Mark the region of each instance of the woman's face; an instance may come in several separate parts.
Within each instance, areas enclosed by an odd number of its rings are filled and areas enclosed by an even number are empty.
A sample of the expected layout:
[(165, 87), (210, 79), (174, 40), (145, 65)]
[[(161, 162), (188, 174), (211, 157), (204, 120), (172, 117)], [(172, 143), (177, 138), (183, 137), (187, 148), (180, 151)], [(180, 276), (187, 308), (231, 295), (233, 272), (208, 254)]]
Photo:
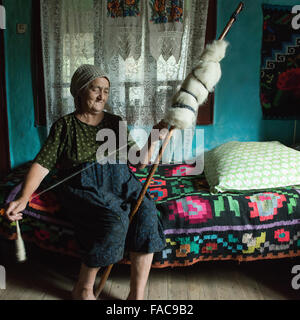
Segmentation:
[(109, 81), (105, 78), (97, 78), (89, 84), (87, 88), (82, 92), (81, 97), (81, 109), (83, 112), (87, 112), (95, 114), (102, 112), (108, 99), (109, 95)]

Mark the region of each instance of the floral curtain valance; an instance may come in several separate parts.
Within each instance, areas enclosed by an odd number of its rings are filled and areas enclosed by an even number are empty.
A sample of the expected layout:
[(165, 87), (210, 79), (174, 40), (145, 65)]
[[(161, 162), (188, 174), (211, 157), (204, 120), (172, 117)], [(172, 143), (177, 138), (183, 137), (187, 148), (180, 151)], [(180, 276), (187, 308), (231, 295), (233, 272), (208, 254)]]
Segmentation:
[[(184, 4), (184, 0), (166, 0), (162, 1), (154, 0), (143, 1), (137, 0), (110, 0), (103, 2), (104, 10), (108, 10), (103, 22), (103, 26), (105, 31), (106, 40), (110, 40), (109, 52), (112, 56), (118, 51), (124, 60), (131, 56), (135, 59), (139, 59), (142, 53), (143, 47), (143, 43), (142, 39), (148, 38), (150, 51), (151, 55), (157, 60), (161, 54), (166, 61), (173, 55), (177, 63), (180, 57), (181, 47), (181, 42), (184, 30)], [(111, 37), (112, 33), (117, 36)]]

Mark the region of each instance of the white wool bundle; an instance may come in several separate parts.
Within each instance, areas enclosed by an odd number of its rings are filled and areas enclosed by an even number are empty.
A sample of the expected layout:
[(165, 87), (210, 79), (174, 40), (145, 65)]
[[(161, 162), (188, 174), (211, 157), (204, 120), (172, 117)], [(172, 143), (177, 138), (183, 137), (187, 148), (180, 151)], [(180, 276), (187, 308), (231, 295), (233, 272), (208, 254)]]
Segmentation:
[(215, 86), (221, 78), (221, 71), (220, 62), (225, 56), (228, 43), (224, 40), (214, 40), (212, 43), (207, 45), (201, 56), (199, 65), (190, 73), (184, 81), (180, 89), (173, 98), (172, 105), (167, 110), (164, 120), (166, 123), (179, 129), (185, 129), (193, 126), (197, 117), (198, 109), (207, 99), (209, 93), (213, 91)]
[(23, 262), (27, 260), (26, 255), (25, 246), (22, 238), (20, 229), (18, 220), (17, 222), (16, 220), (17, 238), (15, 242), (16, 248), (16, 253), (17, 261), (19, 262)]

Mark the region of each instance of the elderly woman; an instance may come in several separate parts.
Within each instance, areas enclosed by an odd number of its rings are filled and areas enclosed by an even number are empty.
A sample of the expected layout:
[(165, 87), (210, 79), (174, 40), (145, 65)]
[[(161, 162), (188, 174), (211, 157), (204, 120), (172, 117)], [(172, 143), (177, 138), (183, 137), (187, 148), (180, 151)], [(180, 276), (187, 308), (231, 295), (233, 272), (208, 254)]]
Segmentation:
[[(96, 160), (96, 154), (99, 147), (103, 142), (95, 140), (97, 133), (102, 129), (112, 129), (118, 139), (120, 132), (119, 123), (122, 119), (118, 116), (103, 111), (109, 96), (110, 83), (108, 78), (103, 72), (93, 65), (83, 65), (75, 71), (71, 81), (71, 93), (75, 100), (76, 111), (61, 118), (53, 124), (48, 137), (43, 147), (35, 159), (26, 177), (20, 196), (9, 205), (6, 216), (11, 222), (22, 219), (22, 212), (25, 208), (31, 196), (48, 173), (55, 167), (59, 168), (59, 173), (62, 178), (68, 177), (75, 172), (80, 172), (72, 178), (61, 184), (57, 194), (60, 199), (63, 209), (73, 224), (77, 241), (79, 245), (82, 262), (78, 280), (73, 289), (72, 294), (73, 299), (95, 300), (93, 289), (96, 276), (99, 268), (116, 263), (123, 258), (125, 250), (130, 253), (131, 267), (131, 275), (130, 288), (128, 299), (143, 299), (144, 292), (152, 262), (154, 252), (160, 252), (165, 246), (165, 240), (161, 225), (158, 219), (155, 204), (147, 193), (141, 205), (131, 224), (129, 226), (129, 214), (136, 201), (142, 186), (125, 162), (118, 161), (114, 164), (108, 162), (99, 164)], [(156, 142), (149, 138), (148, 142), (140, 152), (145, 155), (145, 164), (150, 158)], [(161, 129), (166, 125), (162, 122), (152, 128)], [(134, 144), (132, 140), (127, 143), (130, 148)]]

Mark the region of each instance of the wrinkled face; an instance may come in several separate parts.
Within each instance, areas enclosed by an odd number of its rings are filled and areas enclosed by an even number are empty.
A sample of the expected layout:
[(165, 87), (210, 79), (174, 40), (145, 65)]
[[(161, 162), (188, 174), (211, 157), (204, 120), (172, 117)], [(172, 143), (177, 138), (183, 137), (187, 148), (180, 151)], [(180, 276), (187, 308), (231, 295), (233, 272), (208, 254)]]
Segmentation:
[(89, 84), (87, 88), (83, 90), (83, 91), (80, 96), (81, 104), (81, 110), (84, 112), (95, 113), (93, 114), (102, 112), (108, 99), (109, 95), (109, 81), (105, 78), (97, 78)]

